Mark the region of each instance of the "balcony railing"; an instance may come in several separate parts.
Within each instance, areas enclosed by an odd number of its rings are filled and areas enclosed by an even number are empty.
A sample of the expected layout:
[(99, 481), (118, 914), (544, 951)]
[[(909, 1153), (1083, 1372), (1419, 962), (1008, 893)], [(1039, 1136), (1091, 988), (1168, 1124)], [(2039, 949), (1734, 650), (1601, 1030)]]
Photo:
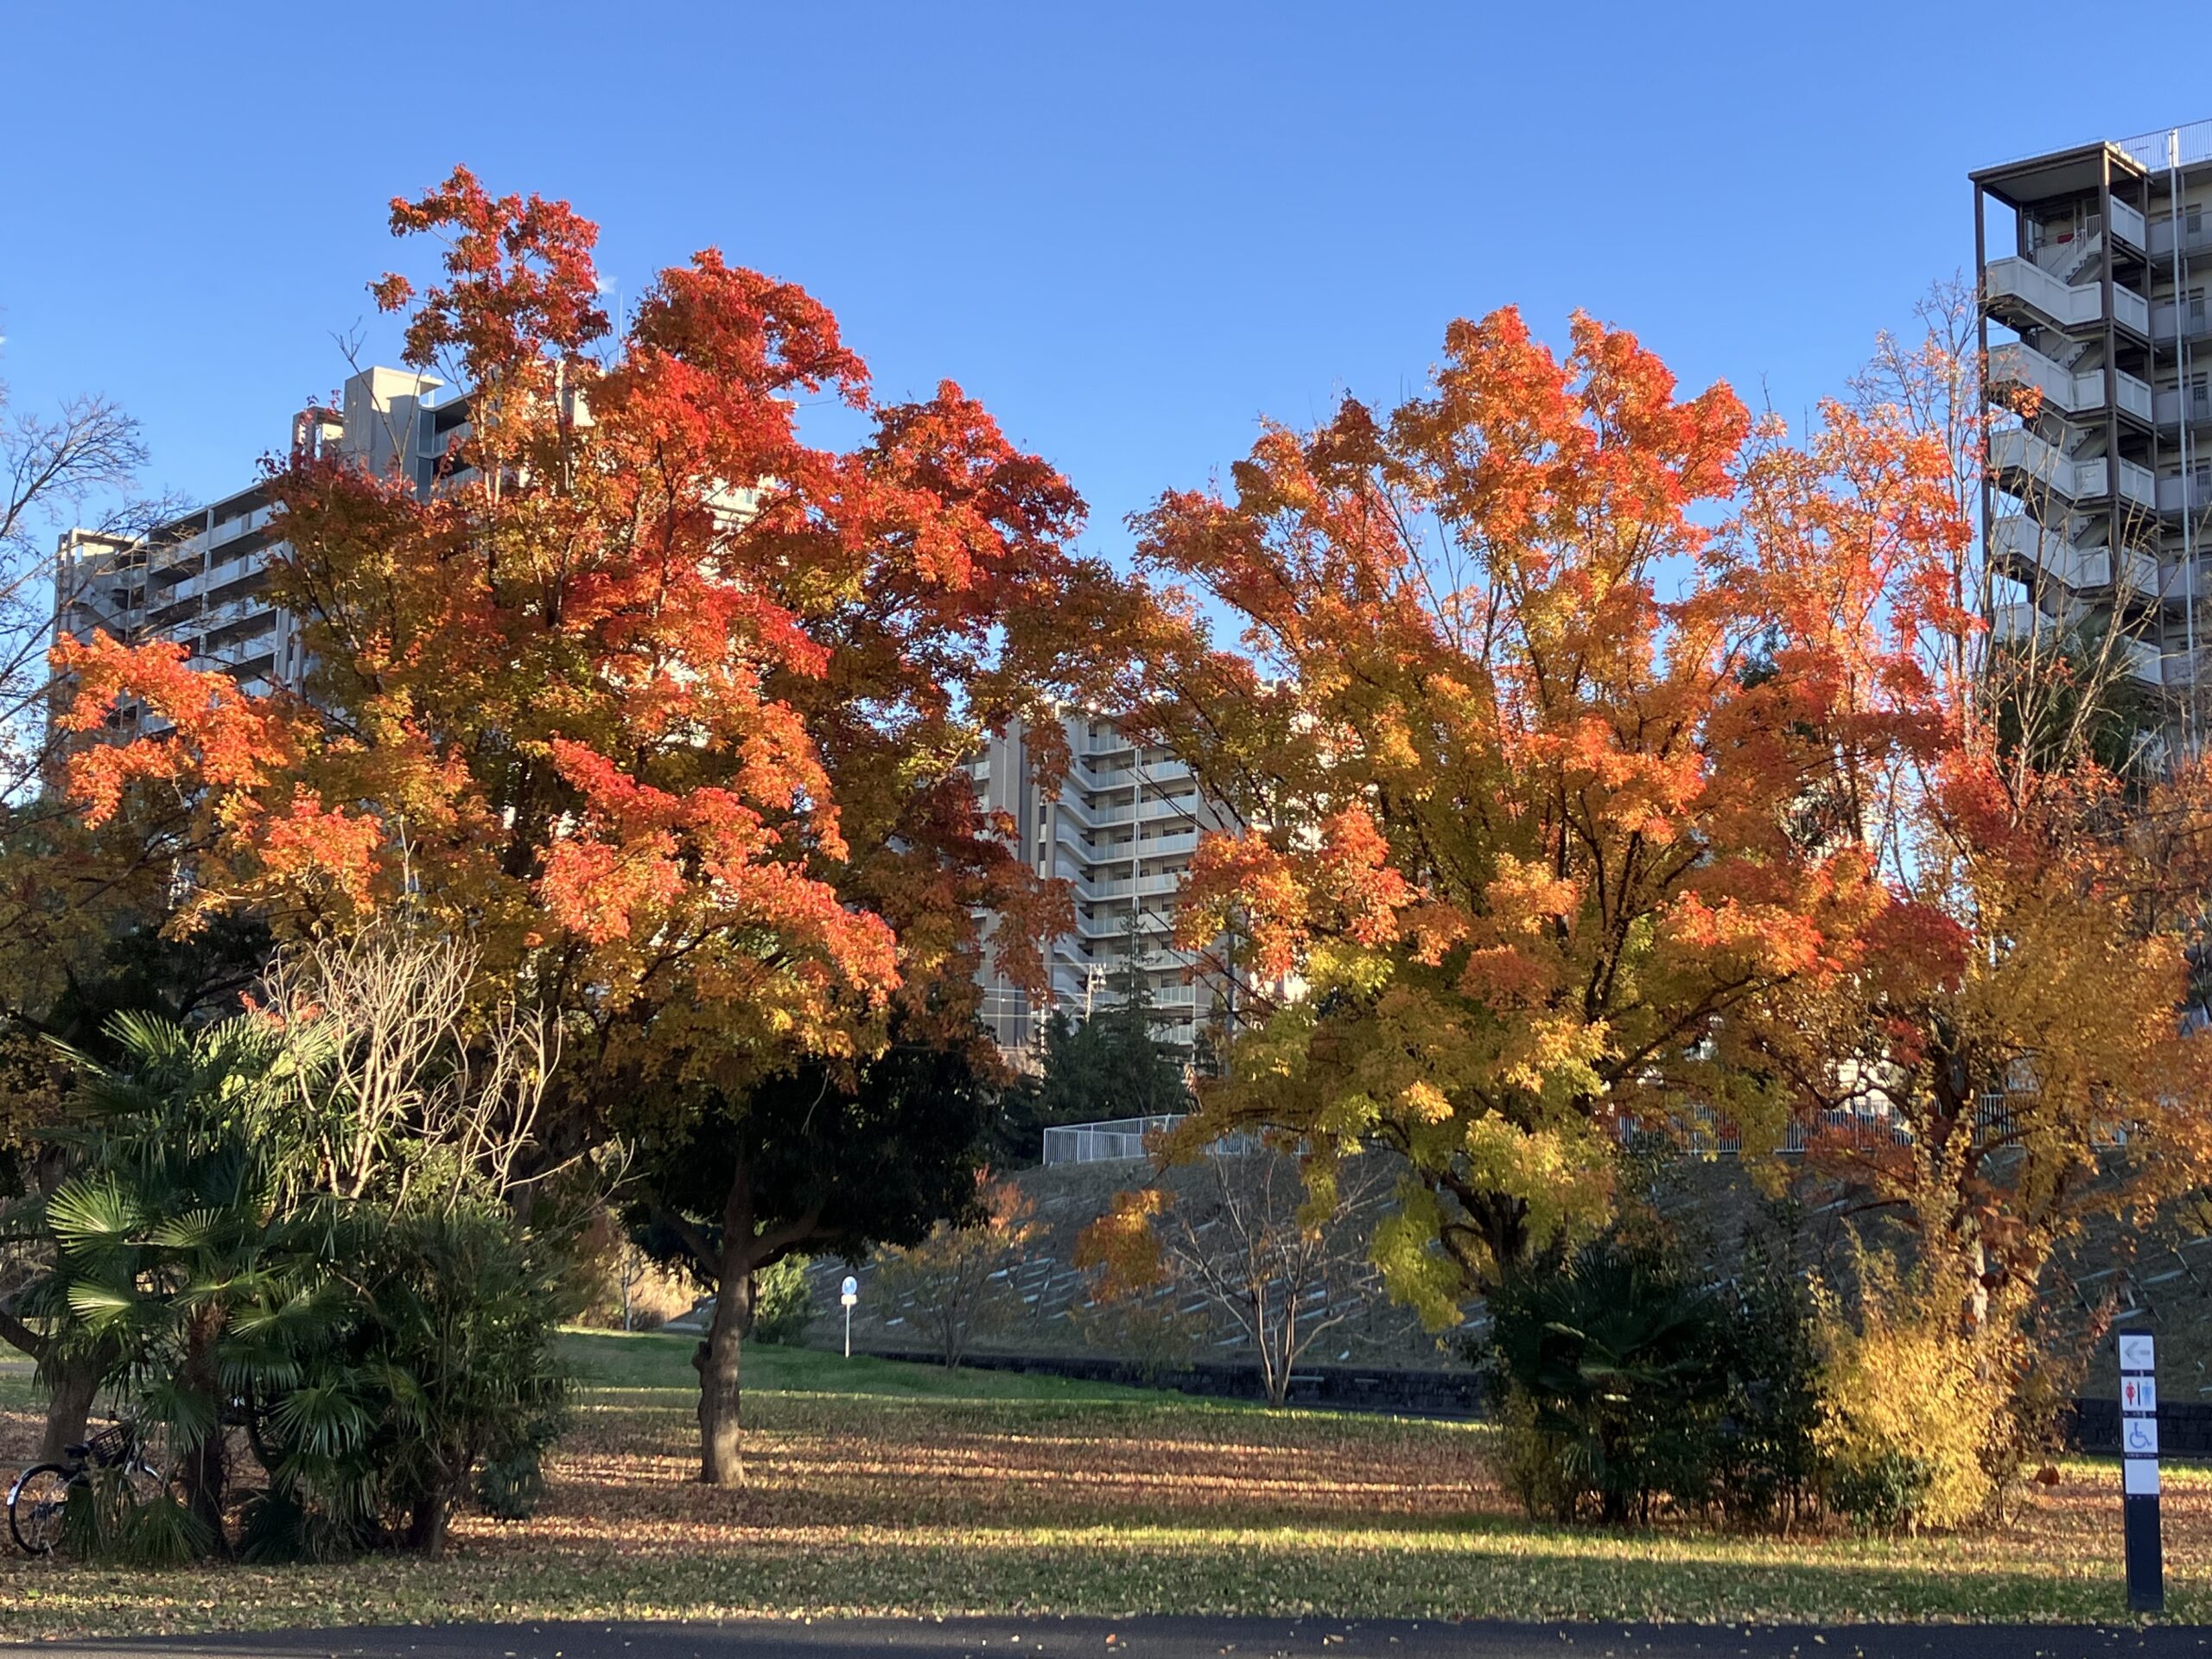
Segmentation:
[[(1996, 433), (1992, 441), (1992, 459), (2001, 488), (2033, 501), (2048, 493), (2070, 501), (2098, 501), (2109, 496), (2110, 479), (2106, 458), (2070, 459), (2032, 431), (2016, 429)], [(2122, 459), (2118, 468), (2120, 498), (2149, 511), (2156, 502), (2155, 480), (2148, 469)]]
[[(2078, 331), (2103, 322), (2105, 315), (2102, 282), (2066, 284), (2041, 268), (2031, 257), (2013, 256), (1989, 262), (1985, 269), (1986, 302), (1993, 315), (2016, 315), (2023, 308), (2042, 321), (2064, 330)], [(2150, 302), (2130, 289), (2113, 286), (2113, 321), (2142, 334), (2151, 327)]]
[(2105, 588), (2111, 583), (2112, 563), (2108, 547), (2080, 545), (2024, 513), (2001, 517), (1991, 528), (1992, 551), (1997, 558), (2036, 567), (2065, 588), (2075, 591)]
[[(2045, 404), (2064, 413), (2080, 415), (2102, 411), (2106, 391), (2105, 371), (2097, 368), (2076, 372), (2020, 342), (2010, 342), (1992, 348), (1989, 359), (1989, 382), (1992, 391), (2033, 390)], [(2147, 423), (2153, 418), (2154, 399), (2150, 384), (2123, 372), (2115, 372), (2115, 402), (2119, 408)]]

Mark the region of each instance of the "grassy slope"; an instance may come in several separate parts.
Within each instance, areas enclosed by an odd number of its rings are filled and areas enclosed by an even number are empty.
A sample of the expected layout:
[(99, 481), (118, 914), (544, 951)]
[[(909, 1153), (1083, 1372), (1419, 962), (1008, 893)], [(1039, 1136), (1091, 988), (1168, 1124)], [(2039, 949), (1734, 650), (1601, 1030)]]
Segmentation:
[[(1483, 1472), (1479, 1427), (1261, 1409), (1045, 1378), (939, 1370), (760, 1347), (747, 1356), (750, 1485), (734, 1493), (695, 1485), (688, 1344), (680, 1338), (588, 1334), (567, 1339), (583, 1383), (543, 1516), (515, 1527), (463, 1516), (448, 1558), (276, 1569), (220, 1567), (152, 1574), (10, 1559), (0, 1566), (0, 1627), (9, 1637), (486, 1618), (681, 1618), (912, 1611), (1319, 1611), (1351, 1615), (1738, 1618), (1945, 1617), (2101, 1620), (2120, 1614), (2116, 1481), (2110, 1465), (2069, 1464), (2063, 1484), (2012, 1531), (1974, 1538), (1907, 1541), (1736, 1539), (1686, 1527), (1628, 1535), (1526, 1526)], [(2212, 1478), (2169, 1476), (2168, 1557), (2176, 1616), (2212, 1618)], [(36, 1432), (24, 1378), (0, 1372), (0, 1473)]]

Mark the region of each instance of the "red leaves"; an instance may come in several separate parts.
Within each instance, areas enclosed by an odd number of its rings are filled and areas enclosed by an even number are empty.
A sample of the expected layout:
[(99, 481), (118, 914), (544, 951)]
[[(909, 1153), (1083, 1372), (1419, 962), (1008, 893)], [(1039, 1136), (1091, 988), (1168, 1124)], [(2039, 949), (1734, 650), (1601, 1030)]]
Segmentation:
[[(591, 258), (597, 229), (561, 201), (490, 193), (463, 169), (391, 213), (395, 234), (435, 234), (444, 251), (435, 281), (375, 283), (379, 306), (408, 311), (407, 360), (450, 374), (469, 400), (438, 489), (302, 454), (271, 478), (289, 547), (272, 564), (272, 595), (296, 616), (314, 666), (314, 711), (259, 702), (159, 652), (137, 660), (104, 643), (72, 650), (89, 725), (120, 695), (145, 696), (175, 728), (170, 740), (96, 747), (79, 762), (79, 790), (96, 815), (158, 780), (195, 815), (190, 873), (209, 900), (329, 907), (379, 902), (402, 889), (481, 942), (487, 972), (519, 976), (604, 1034), (598, 1058), (631, 1079), (667, 1067), (726, 1080), (804, 1051), (864, 1050), (887, 996), (902, 989), (960, 1027), (984, 908), (1003, 918), (996, 950), (1011, 972), (1035, 976), (1037, 931), (1067, 925), (1067, 893), (1031, 873), (977, 802), (963, 766), (982, 726), (1019, 716), (1046, 721), (1118, 671), (1096, 641), (1136, 610), (1106, 573), (1068, 556), (1083, 503), (1052, 467), (1009, 445), (983, 408), (948, 380), (924, 402), (879, 406), (831, 312), (803, 289), (702, 252), (651, 286), (612, 368), (586, 353), (607, 331)], [(868, 437), (844, 450), (810, 445), (798, 427), (798, 400), (829, 390), (868, 417)]]
[(103, 632), (85, 642), (64, 639), (50, 655), (56, 674), (73, 677), (77, 689), (60, 721), (66, 730), (97, 732), (117, 706), (136, 700), (169, 731), (118, 745), (97, 743), (79, 749), (68, 761), (68, 786), (93, 827), (104, 823), (117, 812), (125, 790), (135, 782), (157, 779), (178, 787), (204, 785), (219, 790), (249, 790), (267, 782), (296, 751), (287, 721), (264, 704), (248, 699), (224, 673), (190, 670), (182, 647), (166, 641), (128, 648)]
[[(547, 353), (571, 359), (607, 333), (608, 320), (598, 305), (591, 254), (598, 228), (563, 203), (531, 196), (491, 197), (467, 168), (457, 166), (447, 181), (415, 201), (394, 198), (389, 220), (394, 235), (435, 232), (445, 238), (447, 282), (428, 289), (408, 324), (404, 361), (417, 368), (432, 369), (448, 351), (465, 359), (474, 386), (501, 385), (518, 369), (542, 365)], [(404, 277), (390, 273), (370, 287), (380, 310), (398, 311), (413, 301), (416, 290)]]

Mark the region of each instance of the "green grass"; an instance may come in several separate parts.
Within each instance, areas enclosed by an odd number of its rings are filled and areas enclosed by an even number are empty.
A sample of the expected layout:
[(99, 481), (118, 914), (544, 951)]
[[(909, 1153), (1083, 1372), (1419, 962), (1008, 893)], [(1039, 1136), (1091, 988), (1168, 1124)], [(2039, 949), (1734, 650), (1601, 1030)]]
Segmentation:
[[(697, 1485), (690, 1339), (575, 1332), (562, 1339), (579, 1376), (575, 1421), (553, 1464), (544, 1513), (517, 1525), (463, 1515), (446, 1560), (381, 1558), (313, 1567), (207, 1566), (156, 1573), (15, 1559), (0, 1565), (0, 1627), (10, 1637), (491, 1618), (712, 1618), (863, 1614), (1229, 1612), (1356, 1616), (1815, 1620), (1932, 1618), (2101, 1621), (2123, 1618), (2116, 1474), (2110, 1465), (2073, 1459), (2012, 1528), (1948, 1539), (1742, 1538), (1684, 1523), (1628, 1533), (1528, 1524), (1501, 1496), (1482, 1462), (1488, 1431), (1476, 1425), (1265, 1409), (1130, 1389), (760, 1347), (746, 1354), (747, 1487), (717, 1491)], [(2212, 1618), (2212, 1475), (2173, 1471), (2166, 1492), (2170, 1605), (2177, 1619)], [(22, 1410), (0, 1414), (0, 1466), (35, 1434), (35, 1421)]]
[[(741, 1353), (741, 1379), (746, 1393), (766, 1395), (834, 1395), (919, 1400), (1063, 1403), (1158, 1403), (1168, 1397), (1158, 1392), (1056, 1377), (887, 1360), (764, 1344), (746, 1345)], [(695, 1337), (578, 1330), (563, 1332), (561, 1350), (582, 1388), (601, 1389), (696, 1391), (698, 1382), (691, 1363)]]

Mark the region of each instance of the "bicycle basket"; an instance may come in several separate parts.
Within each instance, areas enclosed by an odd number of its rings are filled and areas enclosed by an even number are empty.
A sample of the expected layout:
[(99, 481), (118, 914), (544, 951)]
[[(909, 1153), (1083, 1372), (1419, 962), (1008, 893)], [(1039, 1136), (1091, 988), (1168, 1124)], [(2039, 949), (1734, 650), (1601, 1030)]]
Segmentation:
[(118, 1424), (90, 1437), (86, 1444), (86, 1462), (95, 1467), (108, 1467), (128, 1461), (136, 1447), (136, 1433), (129, 1426)]

